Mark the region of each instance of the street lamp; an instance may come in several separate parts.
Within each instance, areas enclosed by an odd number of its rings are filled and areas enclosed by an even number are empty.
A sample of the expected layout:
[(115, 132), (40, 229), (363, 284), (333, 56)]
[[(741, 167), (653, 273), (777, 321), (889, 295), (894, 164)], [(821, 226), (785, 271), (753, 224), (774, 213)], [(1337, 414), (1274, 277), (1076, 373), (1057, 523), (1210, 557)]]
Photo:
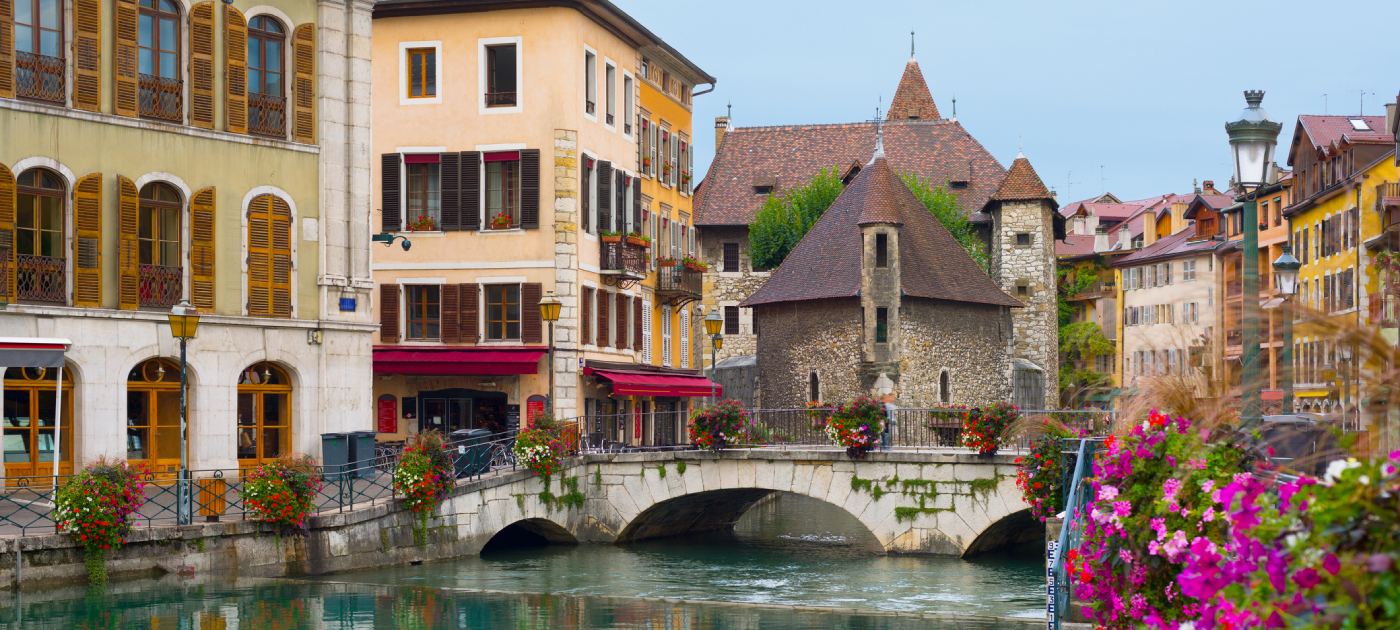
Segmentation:
[(383, 232), (372, 235), (371, 240), (376, 243), (381, 243), (388, 247), (392, 245), (396, 240), (400, 241), (400, 245), (404, 251), (409, 251), (411, 247), (411, 241), (406, 237), (387, 232)]
[[(1293, 340), (1293, 315), (1291, 305), (1281, 308), (1282, 344), (1279, 354), (1278, 368), (1280, 372), (1280, 386), (1283, 391), (1283, 413), (1293, 413), (1293, 368), (1291, 355)], [(1289, 245), (1285, 242), (1281, 255), (1272, 264), (1279, 291), (1286, 305), (1297, 290), (1298, 272), (1302, 264), (1291, 252)]]
[(562, 304), (553, 291), (547, 291), (539, 302), (539, 308), (542, 320), (548, 323), (548, 373), (549, 377), (548, 410), (552, 420), (555, 412), (554, 399), (555, 394), (554, 371), (554, 326), (560, 316)]
[(1234, 158), (1235, 181), (1241, 192), (1243, 228), (1243, 314), (1241, 387), (1242, 391), (1241, 428), (1247, 429), (1259, 422), (1261, 411), (1258, 355), (1260, 347), (1258, 266), (1258, 229), (1256, 196), (1258, 188), (1266, 184), (1273, 161), (1273, 154), (1282, 125), (1269, 119), (1267, 114), (1260, 106), (1265, 93), (1261, 90), (1246, 90), (1244, 94), (1247, 105), (1238, 120), (1224, 124)]
[(201, 314), (187, 300), (183, 300), (171, 308), (168, 318), (172, 336), (180, 341), (180, 463), (177, 482), (177, 523), (183, 525), (191, 523), (189, 476), (187, 464), (187, 419), (188, 415), (187, 396), (187, 341), (195, 338)]
[(724, 322), (718, 306), (709, 312), (704, 320), (706, 334), (710, 336), (712, 348), (710, 381), (712, 381), (711, 404), (715, 403), (717, 396), (715, 380), (717, 374), (716, 355), (723, 342), (721, 334)]

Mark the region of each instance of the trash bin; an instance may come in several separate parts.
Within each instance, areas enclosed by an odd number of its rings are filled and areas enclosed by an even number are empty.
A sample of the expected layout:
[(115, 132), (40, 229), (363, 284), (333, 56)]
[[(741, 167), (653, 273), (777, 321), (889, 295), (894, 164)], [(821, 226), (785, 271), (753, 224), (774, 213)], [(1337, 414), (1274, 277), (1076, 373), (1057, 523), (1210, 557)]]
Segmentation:
[(375, 457), (376, 431), (355, 431), (349, 433), (349, 468), (354, 476), (362, 479), (371, 477), (374, 472), (372, 465)]
[(323, 433), (322, 438), (322, 462), (328, 479), (337, 479), (345, 471), (349, 458), (350, 439), (347, 433)]
[(478, 428), (453, 431), (449, 437), (450, 441), (456, 445), (456, 451), (453, 455), (454, 459), (454, 470), (457, 478), (467, 477), (485, 472), (489, 468), (490, 460), (490, 446), (489, 439), (493, 432), (486, 429)]

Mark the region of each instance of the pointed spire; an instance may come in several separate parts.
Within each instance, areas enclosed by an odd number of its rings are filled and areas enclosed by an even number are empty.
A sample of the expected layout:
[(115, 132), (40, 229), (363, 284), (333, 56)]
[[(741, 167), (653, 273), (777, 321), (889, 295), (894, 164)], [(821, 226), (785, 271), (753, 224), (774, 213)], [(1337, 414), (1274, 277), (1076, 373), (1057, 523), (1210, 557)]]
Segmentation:
[(991, 201), (1007, 201), (1053, 199), (1052, 195), (1025, 156), (1019, 153), (998, 189), (991, 197)]
[(942, 119), (916, 59), (911, 56), (907, 63), (887, 115), (887, 120), (938, 120)]
[(911, 49), (910, 56), (911, 60), (915, 59), (915, 33), (912, 29), (910, 33), (911, 42), (910, 51)]
[(867, 165), (873, 165), (876, 161), (885, 157), (883, 145), (883, 122), (880, 115), (880, 106), (877, 105), (874, 121), (876, 125), (876, 144), (871, 158)]

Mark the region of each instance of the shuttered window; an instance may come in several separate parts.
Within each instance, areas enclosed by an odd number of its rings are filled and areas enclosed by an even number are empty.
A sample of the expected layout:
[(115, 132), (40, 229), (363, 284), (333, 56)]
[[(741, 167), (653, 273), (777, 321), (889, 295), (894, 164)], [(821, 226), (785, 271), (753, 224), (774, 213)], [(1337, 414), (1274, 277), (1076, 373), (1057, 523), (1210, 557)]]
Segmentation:
[(102, 103), (101, 79), (102, 63), (102, 43), (101, 36), (102, 4), (101, 0), (73, 0), (73, 66), (74, 70), (72, 103), (75, 108), (93, 112), (100, 111)]
[(639, 297), (631, 298), (632, 310), (632, 331), (630, 347), (634, 350), (641, 350), (643, 346), (644, 335), (643, 330), (643, 300)]
[(440, 287), (436, 285), (404, 285), (406, 340), (438, 340), (441, 334), (440, 317), (442, 305), (440, 301)]
[(79, 179), (74, 187), (74, 237), (73, 241), (74, 277), (73, 304), (80, 307), (101, 307), (101, 282), (102, 276), (101, 259), (102, 237), (102, 175), (94, 172)]
[(137, 39), (138, 99), (140, 117), (183, 123), (183, 85), (180, 64), (183, 20), (179, 8), (173, 0), (139, 0)]
[(620, 293), (615, 294), (615, 315), (614, 322), (615, 326), (614, 341), (614, 348), (620, 350), (626, 349), (629, 345), (629, 336), (630, 328), (628, 324), (628, 317), (630, 313), (630, 309), (628, 303), (628, 296)]
[(653, 362), (652, 333), (652, 303), (648, 300), (643, 300), (641, 312), (642, 314), (642, 356), (643, 363), (650, 364)]
[(458, 285), (459, 335), (462, 342), (472, 344), (478, 343), (480, 339), (480, 312), (479, 308), (480, 296), (480, 286), (474, 283)]
[(540, 311), (540, 302), (542, 298), (542, 285), (538, 283), (525, 283), (520, 286), (521, 302), (521, 338), (524, 343), (539, 344), (543, 339), (542, 327), (543, 323)]
[(607, 232), (614, 231), (611, 212), (612, 208), (612, 189), (613, 171), (611, 163), (607, 161), (600, 161), (598, 165), (597, 178), (597, 193), (596, 197), (597, 205), (596, 225), (599, 232)]
[[(183, 299), (182, 223), (183, 200), (179, 192), (172, 185), (162, 182), (152, 182), (142, 187), (139, 192), (136, 233), (138, 292), (140, 307), (168, 308)], [(124, 223), (124, 231), (128, 226)]]
[(243, 13), (230, 4), (224, 4), (225, 90), (226, 130), (235, 133), (246, 133), (248, 129), (248, 71), (247, 67), (248, 39), (247, 21)]
[(486, 340), (515, 340), (521, 337), (520, 285), (510, 284), (484, 285), (486, 305)]
[(461, 287), (455, 283), (441, 286), (440, 293), (440, 339), (446, 343), (457, 343), (461, 341), (461, 322), (460, 299)]
[(285, 136), (287, 105), (284, 87), (284, 71), (286, 39), (286, 28), (272, 16), (258, 15), (249, 20), (247, 32), (247, 98), (248, 130), (250, 134), (281, 138)]
[(33, 168), (18, 174), (14, 207), (15, 211), (16, 289), (18, 299), (22, 301), (53, 304), (65, 304), (67, 300), (66, 281), (66, 258), (64, 250), (64, 200), (67, 195), (64, 180), (56, 173), (44, 168)]
[(12, 302), (15, 298), (14, 290), (16, 273), (14, 240), (15, 236), (16, 202), (16, 182), (12, 172), (4, 164), (0, 164), (0, 297)]
[(403, 194), (401, 164), (402, 158), (400, 154), (392, 153), (381, 155), (381, 229), (385, 232), (398, 232), (404, 228), (401, 196)]
[(316, 28), (314, 24), (303, 24), (296, 27), (293, 34), (293, 93), (294, 103), (292, 115), (292, 137), (297, 142), (311, 144), (316, 143), (316, 49), (315, 32)]
[(379, 295), (380, 317), (380, 343), (399, 343), (400, 335), (400, 289), (398, 284), (381, 284)]
[(601, 289), (596, 292), (597, 297), (596, 302), (597, 306), (596, 321), (596, 336), (595, 343), (600, 348), (606, 348), (609, 344), (609, 304), (611, 299), (609, 293)]
[(65, 61), (63, 51), (63, 3), (59, 0), (10, 0), (13, 4), (13, 28), (14, 82), (16, 95), (21, 98), (64, 104), (65, 98)]
[(592, 157), (584, 155), (581, 162), (580, 211), (579, 216), (582, 223), (583, 230), (588, 233), (594, 233), (592, 216), (593, 200), (593, 183), (596, 179), (594, 172), (597, 163)]
[(140, 307), (139, 277), (140, 261), (138, 250), (139, 212), (138, 191), (131, 179), (118, 175), (118, 232), (119, 308), (124, 309), (135, 309)]
[(138, 11), (136, 0), (114, 0), (114, 110), (119, 115), (133, 117), (138, 115), (138, 84), (139, 80), (137, 43), (138, 33)]
[(689, 369), (691, 366), (691, 313), (689, 308), (682, 308), (680, 314), (681, 336), (681, 352), (680, 367)]
[(199, 190), (192, 195), (190, 206), (190, 300), (196, 308), (206, 311), (215, 310), (215, 234), (216, 200), (215, 189), (211, 187)]
[(581, 339), (580, 343), (587, 345), (593, 343), (592, 332), (593, 326), (592, 315), (593, 311), (594, 291), (593, 287), (584, 287), (582, 290), (581, 301), (581, 308), (580, 325)]
[(193, 126), (212, 129), (214, 124), (214, 2), (202, 2), (192, 7), (190, 15), (190, 94), (191, 98), (190, 121)]
[(247, 241), (248, 249), (248, 310), (250, 315), (257, 316), (290, 317), (291, 313), (291, 215), (287, 202), (273, 195), (259, 195), (249, 204)]
[(672, 363), (671, 344), (671, 305), (663, 305), (661, 312), (662, 321), (661, 325), (662, 345), (661, 343), (662, 363), (663, 366), (670, 367)]

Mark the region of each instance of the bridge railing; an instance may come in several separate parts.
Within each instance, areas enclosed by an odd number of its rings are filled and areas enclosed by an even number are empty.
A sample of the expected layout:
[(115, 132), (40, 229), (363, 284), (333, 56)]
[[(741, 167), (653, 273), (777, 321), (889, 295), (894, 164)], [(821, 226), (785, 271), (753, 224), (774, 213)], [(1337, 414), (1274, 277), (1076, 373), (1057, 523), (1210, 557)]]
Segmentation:
[(1072, 465), (1067, 467), (1070, 472), (1069, 489), (1065, 496), (1065, 507), (1062, 525), (1055, 549), (1051, 567), (1048, 597), (1050, 604), (1048, 614), (1055, 630), (1059, 630), (1063, 621), (1072, 620), (1071, 601), (1071, 585), (1066, 566), (1066, 557), (1068, 549), (1077, 549), (1082, 541), (1086, 516), (1085, 509), (1092, 499), (1090, 487), (1087, 478), (1091, 475), (1093, 456), (1102, 440), (1096, 438), (1064, 439), (1062, 450), (1064, 454), (1073, 458)]

